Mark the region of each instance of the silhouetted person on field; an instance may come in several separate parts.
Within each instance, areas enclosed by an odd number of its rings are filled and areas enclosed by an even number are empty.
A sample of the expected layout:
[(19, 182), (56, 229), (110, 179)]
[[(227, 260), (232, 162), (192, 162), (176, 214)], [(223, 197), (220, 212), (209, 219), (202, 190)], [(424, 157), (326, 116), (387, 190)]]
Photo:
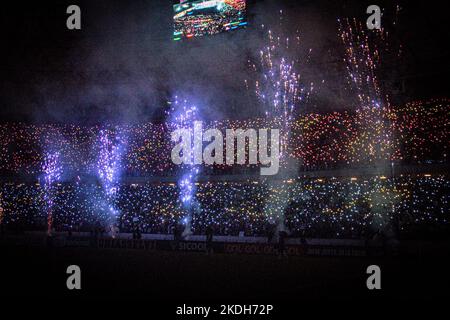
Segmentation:
[(271, 224), (267, 224), (266, 227), (267, 243), (271, 243), (273, 239), (274, 233), (274, 229), (272, 225)]
[(209, 225), (206, 229), (206, 253), (208, 254), (212, 254), (213, 252), (213, 237), (214, 231), (212, 227), (210, 226)]
[(278, 243), (278, 251), (279, 257), (284, 256), (286, 256), (285, 247), (285, 240), (287, 236), (287, 235), (286, 231), (279, 231), (278, 236), (279, 236)]

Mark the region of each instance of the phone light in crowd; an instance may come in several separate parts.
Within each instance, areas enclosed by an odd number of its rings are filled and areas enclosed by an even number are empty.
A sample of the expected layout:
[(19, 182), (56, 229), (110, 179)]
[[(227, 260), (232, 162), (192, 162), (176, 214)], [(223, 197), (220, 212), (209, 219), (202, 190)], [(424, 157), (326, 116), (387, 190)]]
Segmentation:
[(353, 181), (357, 181), (357, 178), (355, 177), (351, 177), (351, 179), (349, 180)]

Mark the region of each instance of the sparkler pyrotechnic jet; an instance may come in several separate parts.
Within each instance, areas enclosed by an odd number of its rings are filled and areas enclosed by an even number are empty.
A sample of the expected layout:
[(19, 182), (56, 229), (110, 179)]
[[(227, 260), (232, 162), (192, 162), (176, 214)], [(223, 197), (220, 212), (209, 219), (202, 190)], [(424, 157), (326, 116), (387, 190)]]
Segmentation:
[(62, 170), (60, 162), (60, 156), (58, 152), (48, 153), (45, 156), (44, 162), (42, 166), (42, 170), (44, 174), (44, 198), (47, 209), (47, 232), (50, 236), (52, 230), (53, 222), (53, 208), (54, 200), (53, 189), (54, 183), (58, 181), (61, 178)]
[[(200, 171), (200, 167), (194, 164), (187, 168), (178, 182), (178, 184), (180, 191), (180, 199), (183, 207), (187, 212), (186, 216), (182, 219), (182, 223), (185, 225), (185, 229), (182, 236), (188, 236), (192, 233), (191, 228), (194, 210), (198, 207), (198, 203), (195, 198), (196, 188), (195, 182)], [(175, 99), (170, 110), (168, 112), (171, 123), (176, 129), (187, 129), (192, 127), (195, 120), (199, 120), (198, 109), (196, 106), (190, 104), (188, 100), (180, 100), (175, 95)], [(195, 151), (188, 155), (192, 159), (194, 156)], [(194, 140), (194, 145), (197, 143)], [(190, 163), (194, 163), (192, 160)]]
[(99, 132), (98, 143), (99, 153), (98, 160), (96, 165), (97, 175), (100, 180), (104, 194), (105, 206), (105, 210), (107, 213), (106, 222), (111, 231), (116, 230), (116, 221), (120, 211), (116, 208), (115, 201), (119, 189), (120, 171), (120, 164), (125, 145), (125, 139), (119, 135), (117, 135), (108, 130), (102, 130)]

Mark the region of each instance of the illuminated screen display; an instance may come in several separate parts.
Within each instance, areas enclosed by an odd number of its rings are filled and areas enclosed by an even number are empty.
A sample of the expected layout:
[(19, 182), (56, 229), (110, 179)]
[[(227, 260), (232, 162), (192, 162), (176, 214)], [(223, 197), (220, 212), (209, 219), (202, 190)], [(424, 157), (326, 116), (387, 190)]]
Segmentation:
[(206, 1), (183, 1), (174, 5), (174, 40), (178, 40), (206, 35), (216, 34), (225, 31), (233, 30), (247, 25), (245, 12), (246, 10), (246, 0), (208, 0)]

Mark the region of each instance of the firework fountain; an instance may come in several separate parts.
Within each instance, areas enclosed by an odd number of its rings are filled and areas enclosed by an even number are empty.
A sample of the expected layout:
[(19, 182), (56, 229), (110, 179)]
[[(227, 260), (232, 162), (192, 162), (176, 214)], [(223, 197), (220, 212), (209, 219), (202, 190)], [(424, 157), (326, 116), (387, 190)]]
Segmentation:
[(125, 139), (119, 135), (110, 130), (103, 129), (99, 131), (98, 142), (99, 154), (96, 166), (97, 175), (101, 183), (104, 196), (104, 202), (105, 222), (113, 237), (117, 231), (117, 219), (119, 215), (119, 211), (115, 203), (117, 194), (119, 190), (120, 175), (119, 166), (125, 146)]
[[(267, 117), (273, 120), (280, 129), (280, 163), (284, 163), (288, 169), (294, 169), (298, 167), (298, 163), (293, 163), (293, 159), (289, 155), (289, 141), (292, 123), (296, 116), (300, 114), (301, 107), (305, 106), (314, 90), (314, 84), (304, 85), (302, 77), (298, 70), (303, 63), (307, 63), (311, 50), (305, 55), (302, 55), (300, 35), (297, 31), (293, 40), (287, 36), (276, 36), (273, 31), (267, 30), (267, 44), (259, 51), (259, 58), (256, 63), (251, 64), (251, 68), (255, 71), (256, 78), (255, 83), (255, 93)], [(285, 210), (288, 205), (290, 189), (287, 185), (287, 189), (282, 192), (283, 196), (276, 201), (270, 200), (278, 197), (269, 194), (264, 211), (269, 215), (268, 219), (272, 224), (276, 223), (276, 231), (285, 231)], [(283, 182), (268, 182), (268, 190), (280, 190), (286, 187)], [(281, 172), (281, 179), (290, 179), (289, 170)]]
[[(390, 103), (387, 88), (382, 86), (379, 75), (382, 62), (385, 56), (393, 56), (399, 58), (401, 53), (401, 46), (397, 49), (392, 48), (389, 39), (389, 34), (385, 29), (377, 30), (368, 30), (363, 23), (354, 19), (339, 19), (339, 36), (345, 48), (344, 60), (346, 67), (349, 87), (356, 95), (357, 106), (356, 111), (359, 131), (350, 147), (349, 152), (365, 162), (374, 164), (380, 171), (385, 171), (386, 167), (390, 168), (391, 174), (394, 179), (393, 145), (395, 140), (393, 136), (393, 113)], [(392, 236), (391, 223), (394, 216), (396, 194), (395, 180), (391, 178), (392, 184), (388, 189), (381, 180), (374, 187), (372, 201), (372, 210), (375, 218), (372, 224), (376, 230), (382, 231)], [(390, 159), (387, 164), (385, 159)]]
[[(179, 196), (183, 209), (186, 213), (181, 222), (182, 222), (185, 227), (182, 236), (186, 237), (192, 234), (192, 221), (194, 216), (194, 212), (199, 210), (199, 204), (195, 197), (196, 189), (196, 180), (200, 172), (200, 167), (192, 162), (193, 164), (188, 166), (177, 183), (179, 188)], [(199, 119), (198, 108), (194, 105), (190, 104), (188, 100), (179, 99), (176, 95), (170, 109), (167, 111), (171, 124), (177, 129), (188, 128), (190, 131), (193, 126), (194, 121)], [(190, 155), (192, 160), (193, 154)]]
[(51, 235), (54, 217), (53, 216), (54, 195), (53, 193), (54, 183), (58, 181), (61, 177), (62, 169), (60, 163), (60, 156), (58, 152), (51, 153), (46, 153), (42, 167), (42, 171), (44, 174), (43, 178), (44, 194), (44, 201), (46, 206), (47, 212), (47, 234)]
[[(270, 29), (267, 33), (267, 45), (260, 51), (258, 62), (251, 65), (252, 69), (257, 73), (255, 84), (255, 92), (261, 104), (264, 108), (266, 117), (272, 118), (279, 125), (281, 130), (280, 153), (281, 158), (285, 160), (288, 153), (290, 129), (291, 124), (297, 114), (298, 107), (307, 102), (314, 89), (314, 84), (311, 82), (309, 87), (302, 85), (301, 76), (296, 69), (300, 67), (301, 62), (298, 55), (291, 59), (287, 58), (287, 55), (293, 56), (297, 54), (300, 46), (300, 38), (297, 33), (296, 38), (295, 45), (290, 45), (290, 38), (275, 36)], [(294, 53), (289, 54), (290, 50)], [(307, 61), (308, 57), (304, 59)]]
[[(390, 56), (399, 57), (401, 53), (401, 46), (398, 50), (392, 48), (388, 32), (383, 29), (379, 30), (368, 30), (363, 23), (354, 19), (338, 20), (339, 26), (339, 36), (345, 48), (344, 60), (347, 71), (348, 87), (356, 96), (356, 108), (358, 123), (360, 130), (359, 134), (354, 140), (350, 152), (365, 161), (375, 163), (381, 159), (392, 158), (393, 143), (394, 139), (392, 135), (393, 129), (392, 121), (393, 114), (390, 102), (388, 88), (381, 85), (380, 75), (383, 58)], [(354, 150), (360, 150), (364, 155), (360, 154)]]

